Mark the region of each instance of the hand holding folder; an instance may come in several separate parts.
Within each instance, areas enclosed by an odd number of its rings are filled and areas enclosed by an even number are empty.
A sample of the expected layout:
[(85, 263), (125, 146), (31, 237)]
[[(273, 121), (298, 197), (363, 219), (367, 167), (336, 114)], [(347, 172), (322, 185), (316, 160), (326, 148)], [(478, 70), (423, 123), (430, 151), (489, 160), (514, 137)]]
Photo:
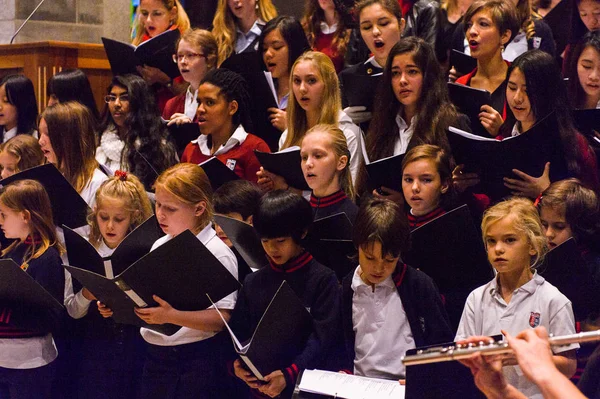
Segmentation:
[(211, 306), (206, 294), (218, 301), (238, 289), (240, 285), (235, 278), (190, 231), (185, 231), (140, 259), (115, 278), (111, 279), (90, 271), (71, 266), (63, 266), (103, 303), (114, 312), (113, 317), (119, 323), (138, 325), (169, 335), (174, 334), (181, 327), (170, 324), (146, 324), (135, 313), (135, 307), (157, 306), (155, 295), (171, 304), (176, 309), (186, 311), (202, 310)]
[(306, 182), (301, 166), (300, 148), (296, 145), (274, 153), (267, 153), (256, 150), (254, 151), (258, 160), (264, 169), (272, 173), (283, 177), (290, 186), (302, 190), (311, 190)]

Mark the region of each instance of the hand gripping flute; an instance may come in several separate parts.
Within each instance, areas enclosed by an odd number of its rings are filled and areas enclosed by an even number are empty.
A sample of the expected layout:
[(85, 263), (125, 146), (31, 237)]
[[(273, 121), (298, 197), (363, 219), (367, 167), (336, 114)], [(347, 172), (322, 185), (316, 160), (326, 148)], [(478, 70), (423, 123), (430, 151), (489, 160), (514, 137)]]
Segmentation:
[[(507, 341), (502, 340), (497, 342), (490, 340), (477, 343), (449, 345), (450, 346), (437, 346), (419, 350), (418, 348), (415, 354), (402, 357), (402, 363), (407, 366), (443, 362), (463, 359), (468, 357), (477, 352), (487, 355), (503, 354), (513, 352)], [(569, 344), (595, 341), (600, 340), (600, 330), (586, 332), (554, 337), (549, 337), (549, 342), (551, 346), (560, 346)]]

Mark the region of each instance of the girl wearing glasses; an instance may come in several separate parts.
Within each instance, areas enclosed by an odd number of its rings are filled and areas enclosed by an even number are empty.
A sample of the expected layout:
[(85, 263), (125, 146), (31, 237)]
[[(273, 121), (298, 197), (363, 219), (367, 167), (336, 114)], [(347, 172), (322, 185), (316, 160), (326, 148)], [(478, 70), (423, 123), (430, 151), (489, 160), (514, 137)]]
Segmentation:
[(169, 121), (168, 125), (188, 123), (194, 121), (198, 105), (196, 97), (200, 83), (208, 71), (216, 67), (218, 54), (217, 53), (218, 49), (216, 41), (211, 32), (200, 29), (190, 29), (180, 37), (177, 47), (177, 53), (173, 55), (173, 60), (177, 64), (182, 77), (189, 85), (185, 92), (169, 100), (166, 105), (162, 113), (162, 118)]
[(177, 162), (174, 147), (166, 141), (166, 132), (160, 120), (159, 113), (150, 88), (142, 78), (134, 75), (114, 76), (105, 98), (106, 104), (100, 130), (100, 144), (96, 150), (96, 160), (112, 171), (119, 170), (129, 171), (138, 177), (149, 192), (156, 177), (163, 171)]

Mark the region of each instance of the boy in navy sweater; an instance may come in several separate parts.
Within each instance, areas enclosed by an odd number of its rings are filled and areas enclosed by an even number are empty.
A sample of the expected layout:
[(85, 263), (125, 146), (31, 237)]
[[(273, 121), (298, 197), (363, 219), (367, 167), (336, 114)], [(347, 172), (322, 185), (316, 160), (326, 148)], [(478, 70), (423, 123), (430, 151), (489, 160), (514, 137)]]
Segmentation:
[(266, 194), (261, 200), (259, 208), (254, 217), (254, 226), (261, 237), (263, 246), (268, 256), (270, 265), (247, 276), (240, 291), (230, 324), (238, 337), (243, 341), (250, 337), (280, 285), (285, 280), (303, 302), (313, 318), (313, 329), (302, 351), (296, 355), (292, 363), (265, 376), (265, 381), (258, 381), (238, 358), (234, 363), (234, 373), (253, 389), (253, 394), (261, 393), (271, 397), (291, 397), (296, 380), (300, 371), (307, 368), (322, 368), (325, 360), (333, 347), (340, 327), (339, 306), (339, 291), (336, 277), (333, 271), (315, 261), (300, 245), (300, 241), (307, 231), (312, 220), (312, 212), (309, 203), (301, 197), (292, 193), (278, 190)]

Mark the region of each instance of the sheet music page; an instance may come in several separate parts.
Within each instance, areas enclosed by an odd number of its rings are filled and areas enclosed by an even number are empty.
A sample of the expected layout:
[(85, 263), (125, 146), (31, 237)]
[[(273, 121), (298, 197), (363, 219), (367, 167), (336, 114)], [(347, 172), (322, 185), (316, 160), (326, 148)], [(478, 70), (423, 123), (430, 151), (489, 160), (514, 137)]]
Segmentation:
[(271, 72), (266, 71), (262, 72), (264, 73), (265, 77), (273, 95), (276, 104), (279, 104), (279, 101), (276, 89), (275, 88), (274, 81)]
[(405, 386), (399, 384), (399, 382), (394, 380), (387, 380), (363, 377), (340, 373), (318, 370), (305, 370), (303, 374), (299, 387), (301, 391), (312, 393), (323, 394), (339, 398), (350, 399), (379, 399), (383, 398), (404, 399), (405, 395)]

